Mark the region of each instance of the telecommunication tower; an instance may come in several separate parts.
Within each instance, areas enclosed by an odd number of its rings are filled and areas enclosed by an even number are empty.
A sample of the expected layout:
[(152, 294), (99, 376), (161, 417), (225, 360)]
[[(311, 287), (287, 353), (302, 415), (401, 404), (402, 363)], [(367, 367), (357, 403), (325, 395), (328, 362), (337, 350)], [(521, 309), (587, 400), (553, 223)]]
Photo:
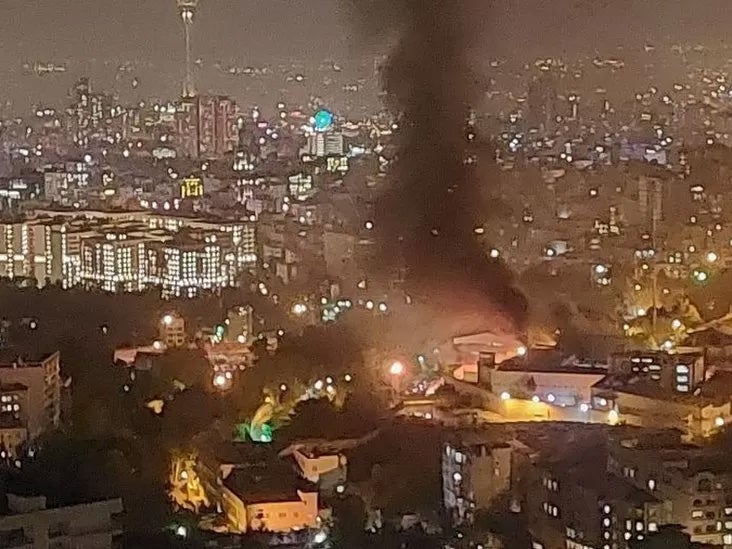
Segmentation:
[(191, 52), (191, 37), (192, 29), (198, 7), (199, 0), (176, 0), (179, 12), (183, 22), (185, 35), (185, 78), (183, 84), (183, 97), (192, 97), (196, 95), (195, 87), (193, 82)]

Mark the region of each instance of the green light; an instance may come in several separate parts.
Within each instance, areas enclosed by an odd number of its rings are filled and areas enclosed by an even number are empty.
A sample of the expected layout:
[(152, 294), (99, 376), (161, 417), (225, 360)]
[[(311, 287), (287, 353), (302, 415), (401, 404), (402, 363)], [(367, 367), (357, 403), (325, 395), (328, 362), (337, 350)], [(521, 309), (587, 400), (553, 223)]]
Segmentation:
[(324, 109), (317, 112), (314, 116), (314, 120), (313, 124), (316, 131), (322, 132), (328, 130), (332, 126), (334, 121), (334, 117), (332, 113)]
[(271, 443), (273, 439), (273, 428), (268, 424), (264, 424), (261, 429), (260, 439), (259, 441), (263, 443)]

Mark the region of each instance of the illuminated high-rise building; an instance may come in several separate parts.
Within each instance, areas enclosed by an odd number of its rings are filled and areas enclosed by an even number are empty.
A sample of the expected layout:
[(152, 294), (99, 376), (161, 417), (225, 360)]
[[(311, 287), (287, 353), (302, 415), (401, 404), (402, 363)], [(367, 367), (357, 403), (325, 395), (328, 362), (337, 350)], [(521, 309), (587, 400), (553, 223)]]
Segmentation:
[(185, 35), (185, 76), (183, 86), (183, 97), (192, 97), (196, 94), (192, 76), (191, 41), (191, 33), (198, 5), (198, 0), (176, 0), (181, 18), (183, 22)]
[(190, 158), (218, 158), (235, 151), (239, 143), (239, 129), (237, 123), (240, 109), (230, 97), (202, 95), (193, 98), (185, 99), (179, 103), (176, 118), (177, 139), (179, 147), (179, 153)]

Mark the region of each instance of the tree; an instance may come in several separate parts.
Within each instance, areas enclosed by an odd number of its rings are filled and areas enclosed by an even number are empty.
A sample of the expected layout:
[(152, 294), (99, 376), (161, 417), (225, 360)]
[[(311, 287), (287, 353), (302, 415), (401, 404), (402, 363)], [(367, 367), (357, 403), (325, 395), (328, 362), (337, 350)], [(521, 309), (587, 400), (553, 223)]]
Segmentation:
[(158, 377), (166, 383), (171, 389), (176, 381), (187, 387), (195, 386), (203, 387), (210, 383), (211, 379), (211, 366), (209, 362), (201, 352), (187, 349), (173, 349), (168, 351), (156, 360), (155, 368)]
[(351, 547), (357, 548), (363, 546), (366, 536), (365, 530), (366, 512), (365, 504), (360, 497), (353, 495), (349, 495), (338, 498), (332, 502), (333, 515), (335, 520), (335, 525), (333, 535), (333, 542), (336, 547), (350, 548)]

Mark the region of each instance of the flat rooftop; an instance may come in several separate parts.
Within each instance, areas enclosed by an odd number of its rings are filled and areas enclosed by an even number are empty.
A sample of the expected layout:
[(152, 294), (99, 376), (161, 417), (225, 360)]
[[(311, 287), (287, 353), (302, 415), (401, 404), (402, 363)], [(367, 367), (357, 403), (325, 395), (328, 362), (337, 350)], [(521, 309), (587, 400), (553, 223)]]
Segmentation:
[(525, 357), (516, 357), (503, 362), (497, 367), (498, 371), (520, 371), (546, 373), (587, 374), (606, 374), (608, 369), (608, 364), (594, 361), (586, 361), (574, 356), (568, 356), (553, 349), (531, 349)]

